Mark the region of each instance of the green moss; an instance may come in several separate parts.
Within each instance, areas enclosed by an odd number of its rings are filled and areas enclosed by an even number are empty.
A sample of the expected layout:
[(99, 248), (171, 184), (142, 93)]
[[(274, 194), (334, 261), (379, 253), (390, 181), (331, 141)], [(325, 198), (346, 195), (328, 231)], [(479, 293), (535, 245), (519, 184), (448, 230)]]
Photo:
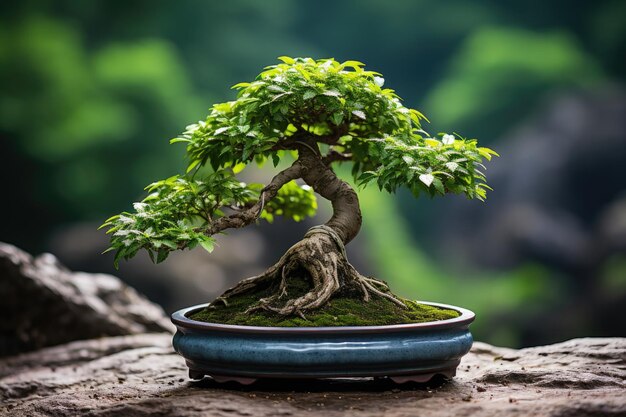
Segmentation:
[[(364, 302), (361, 294), (356, 291), (348, 291), (337, 295), (321, 308), (306, 313), (306, 320), (296, 316), (288, 317), (265, 311), (258, 311), (251, 314), (244, 314), (245, 310), (257, 303), (260, 298), (266, 297), (273, 293), (276, 288), (265, 288), (255, 292), (251, 292), (230, 298), (228, 307), (220, 303), (212, 308), (202, 310), (190, 316), (191, 319), (206, 322), (239, 325), (287, 327), (340, 326), (361, 326), (418, 323), (448, 319), (460, 316), (457, 311), (417, 303), (406, 299), (402, 299), (408, 308), (404, 309), (384, 298), (372, 294), (369, 302)], [(296, 297), (300, 294), (304, 294), (308, 289), (304, 280), (296, 280), (305, 285), (289, 285), (289, 298)]]

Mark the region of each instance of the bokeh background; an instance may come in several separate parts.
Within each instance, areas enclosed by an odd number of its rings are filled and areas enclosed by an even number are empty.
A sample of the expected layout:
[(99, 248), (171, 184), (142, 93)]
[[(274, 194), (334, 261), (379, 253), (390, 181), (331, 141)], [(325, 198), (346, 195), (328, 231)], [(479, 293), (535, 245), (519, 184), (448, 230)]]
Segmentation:
[[(363, 231), (347, 251), (361, 271), (389, 281), (399, 294), (412, 298), (458, 304), (475, 310), (479, 317), (473, 328), (477, 340), (514, 347), (549, 343), (577, 336), (626, 336), (626, 66), (626, 1), (443, 1), (428, 0), (256, 1), (144, 0), (122, 1), (21, 0), (0, 2), (0, 239), (34, 253), (53, 252), (71, 269), (115, 273), (170, 311), (213, 298), (240, 278), (259, 272), (274, 261), (312, 225), (325, 221), (330, 212), (324, 204), (317, 218), (300, 224), (278, 221), (270, 226), (262, 224), (220, 238), (218, 249), (210, 256), (201, 250), (177, 254), (156, 267), (143, 255), (113, 271), (111, 256), (99, 254), (108, 245), (107, 237), (94, 229), (108, 216), (130, 208), (146, 184), (184, 169), (183, 146), (169, 146), (168, 140), (205, 115), (211, 104), (234, 98), (230, 85), (249, 80), (281, 55), (360, 60), (385, 75), (387, 85), (431, 119), (427, 131), (456, 131), (495, 149), (503, 156), (489, 165), (488, 176), (494, 190), (485, 204), (452, 196), (430, 201), (402, 192), (391, 196), (371, 189), (360, 192), (365, 220)], [(267, 177), (269, 172), (246, 170), (247, 177)]]

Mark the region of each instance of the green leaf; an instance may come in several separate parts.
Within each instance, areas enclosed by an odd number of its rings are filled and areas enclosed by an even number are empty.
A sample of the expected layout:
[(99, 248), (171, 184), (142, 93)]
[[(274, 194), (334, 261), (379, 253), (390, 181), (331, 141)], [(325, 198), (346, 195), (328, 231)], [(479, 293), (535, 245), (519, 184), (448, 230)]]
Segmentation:
[(331, 118), (332, 122), (336, 125), (340, 125), (342, 123), (344, 116), (343, 112), (336, 112), (332, 114)]
[(157, 253), (156, 263), (160, 263), (166, 260), (169, 255), (169, 250), (167, 249), (159, 249)]
[(188, 173), (192, 171), (193, 169), (199, 165), (201, 161), (199, 160), (193, 160), (188, 166), (186, 170), (186, 173)]
[(365, 120), (366, 118), (366, 116), (364, 112), (360, 110), (354, 110), (353, 109), (352, 114), (360, 118), (361, 119)]
[(190, 143), (191, 141), (191, 140), (186, 138), (182, 138), (178, 137), (180, 138), (175, 138), (171, 139), (169, 143), (171, 144), (180, 143), (178, 142), (183, 142)]
[(445, 194), (445, 190), (444, 186), (442, 182), (439, 178), (435, 177), (434, 177), (432, 183), (435, 189), (441, 194)]
[(238, 163), (232, 168), (234, 174), (238, 174), (239, 173), (245, 169), (247, 165), (244, 163)]
[(174, 250), (178, 248), (178, 246), (174, 241), (168, 240), (160, 240), (161, 243), (169, 248)]
[(482, 156), (489, 161), (492, 159), (492, 155), (497, 156), (499, 157), (500, 155), (496, 152), (491, 149), (485, 147), (481, 147), (477, 149), (480, 155)]
[(231, 87), (231, 89), (242, 89), (247, 87), (251, 85), (251, 83), (247, 82), (242, 82), (237, 84), (236, 84)]
[(212, 239), (208, 239), (199, 242), (200, 246), (205, 249), (208, 253), (211, 253), (214, 249), (214, 242)]
[(126, 253), (126, 248), (120, 248), (116, 253), (114, 257), (114, 266), (116, 270), (119, 269), (119, 260), (124, 258), (124, 257)]
[(278, 154), (276, 153), (272, 153), (271, 156), (273, 164), (274, 168), (275, 167), (279, 164), (280, 160), (280, 158)]
[(321, 93), (325, 96), (332, 97), (338, 97), (341, 95), (338, 91), (334, 90), (328, 90)]
[(351, 67), (355, 69), (359, 69), (360, 67), (365, 66), (365, 64), (361, 62), (353, 60), (348, 60), (350, 61), (346, 61), (340, 66), (343, 68), (347, 67)]
[(277, 85), (271, 85), (267, 87), (268, 90), (274, 92), (283, 93), (273, 98), (275, 99), (287, 93), (283, 88)]

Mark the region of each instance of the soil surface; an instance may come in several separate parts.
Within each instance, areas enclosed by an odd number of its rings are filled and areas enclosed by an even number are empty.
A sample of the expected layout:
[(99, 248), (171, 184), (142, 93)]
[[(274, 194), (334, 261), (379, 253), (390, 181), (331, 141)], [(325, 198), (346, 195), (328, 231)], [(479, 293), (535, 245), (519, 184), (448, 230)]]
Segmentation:
[[(363, 299), (363, 294), (356, 290), (339, 292), (332, 297), (327, 304), (317, 309), (305, 312), (302, 318), (296, 315), (285, 316), (271, 311), (259, 309), (251, 313), (247, 311), (257, 305), (259, 300), (270, 296), (280, 291), (277, 285), (264, 287), (228, 298), (227, 304), (217, 301), (214, 306), (202, 310), (192, 315), (192, 319), (206, 322), (239, 325), (292, 327), (337, 326), (365, 326), (388, 325), (418, 323), (454, 318), (459, 316), (458, 311), (423, 304), (395, 296), (405, 304), (405, 309), (387, 299), (374, 294), (366, 303)], [(304, 279), (298, 279), (287, 288), (291, 298), (306, 294), (310, 290), (309, 285)], [(389, 290), (380, 288), (386, 293), (392, 294)]]

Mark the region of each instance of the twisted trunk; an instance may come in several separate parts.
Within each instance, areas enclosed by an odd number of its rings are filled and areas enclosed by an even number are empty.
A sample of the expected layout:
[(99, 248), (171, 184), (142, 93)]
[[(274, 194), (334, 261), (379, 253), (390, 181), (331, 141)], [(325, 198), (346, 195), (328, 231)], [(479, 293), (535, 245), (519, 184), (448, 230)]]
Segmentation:
[[(277, 263), (260, 275), (245, 279), (215, 300), (227, 304), (230, 297), (251, 291), (262, 285), (278, 283), (278, 291), (269, 297), (259, 300), (258, 304), (247, 310), (250, 312), (262, 309), (285, 315), (297, 314), (304, 318), (304, 312), (324, 306), (338, 291), (345, 289), (356, 289), (362, 293), (364, 301), (368, 301), (371, 294), (386, 298), (402, 307), (406, 307), (404, 303), (395, 297), (384, 282), (361, 275), (347, 260), (344, 245), (351, 241), (359, 232), (362, 221), (362, 217), (357, 194), (351, 186), (337, 177), (333, 170), (324, 161), (314, 141), (305, 139), (296, 143), (299, 154), (297, 161), (289, 168), (278, 175), (272, 181), (273, 187), (268, 190), (274, 196), (278, 190), (276, 179), (285, 177), (284, 172), (299, 176), (320, 195), (331, 202), (334, 215), (322, 226), (316, 226), (286, 252)], [(289, 280), (294, 277), (301, 280), (303, 270), (309, 279), (310, 291), (303, 295), (295, 298), (289, 298)]]
[(298, 160), (302, 168), (302, 179), (320, 195), (331, 202), (334, 213), (326, 225), (335, 231), (342, 241), (344, 245), (351, 241), (359, 232), (362, 222), (362, 217), (357, 194), (351, 186), (337, 177), (332, 169), (324, 163), (320, 154), (307, 146), (302, 146), (299, 151), (300, 155)]

